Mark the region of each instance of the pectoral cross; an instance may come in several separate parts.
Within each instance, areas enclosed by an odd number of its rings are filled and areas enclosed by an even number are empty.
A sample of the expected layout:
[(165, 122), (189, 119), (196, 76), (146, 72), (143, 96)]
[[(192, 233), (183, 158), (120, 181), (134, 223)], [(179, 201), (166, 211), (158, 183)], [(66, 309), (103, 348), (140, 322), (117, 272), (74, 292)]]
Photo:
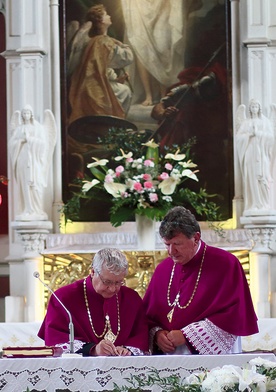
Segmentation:
[(109, 329), (106, 334), (105, 333), (104, 339), (109, 341), (113, 343), (115, 342), (116, 338), (116, 337), (113, 332)]
[(170, 323), (171, 323), (174, 311), (174, 306), (167, 315), (167, 318)]
[(115, 342), (116, 338), (115, 334), (112, 331), (110, 322), (109, 315), (107, 315), (105, 316), (108, 329), (105, 335), (104, 334), (104, 339), (109, 341), (113, 343)]

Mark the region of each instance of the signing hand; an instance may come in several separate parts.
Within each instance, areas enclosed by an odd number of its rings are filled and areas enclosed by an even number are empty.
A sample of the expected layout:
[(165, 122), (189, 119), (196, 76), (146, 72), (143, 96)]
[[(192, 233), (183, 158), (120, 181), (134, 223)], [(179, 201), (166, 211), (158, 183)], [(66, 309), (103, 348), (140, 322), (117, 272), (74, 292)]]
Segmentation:
[(119, 355), (117, 349), (112, 342), (103, 339), (95, 346), (94, 347), (92, 351), (92, 355), (97, 356), (117, 356)]
[(159, 348), (165, 353), (170, 353), (174, 351), (175, 349), (175, 347), (173, 343), (169, 340), (167, 335), (168, 335), (169, 332), (165, 330), (161, 330), (156, 333), (156, 342)]
[(117, 346), (116, 349), (118, 354), (116, 355), (123, 356), (130, 356), (131, 354), (131, 352), (126, 348), (121, 346)]

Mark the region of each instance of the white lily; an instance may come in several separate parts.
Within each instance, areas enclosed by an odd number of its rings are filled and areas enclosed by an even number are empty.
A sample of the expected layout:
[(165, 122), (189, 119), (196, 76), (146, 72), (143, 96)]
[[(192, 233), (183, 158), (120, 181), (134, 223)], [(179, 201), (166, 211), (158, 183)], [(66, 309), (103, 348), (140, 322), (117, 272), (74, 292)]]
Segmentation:
[(186, 154), (178, 154), (180, 150), (179, 148), (175, 153), (175, 154), (170, 153), (166, 154), (165, 159), (172, 159), (176, 161), (180, 161), (184, 159), (186, 156)]
[(142, 143), (142, 145), (152, 148), (157, 148), (160, 146), (154, 142), (154, 139), (151, 139), (151, 140), (145, 143)]
[(122, 154), (121, 156), (118, 156), (114, 158), (115, 161), (119, 161), (123, 159), (131, 158), (134, 155), (132, 154), (134, 153), (130, 152), (126, 154), (124, 152), (121, 148), (120, 150)]
[(100, 181), (96, 179), (93, 179), (91, 182), (87, 181), (85, 181), (83, 186), (82, 187), (82, 192), (86, 193), (87, 192), (93, 187), (98, 184), (100, 183)]
[(158, 187), (164, 195), (169, 195), (173, 194), (177, 185), (179, 184), (180, 180), (176, 178), (170, 177), (161, 182), (158, 186)]
[(188, 177), (193, 180), (198, 181), (199, 181), (197, 176), (196, 176), (195, 172), (191, 171), (190, 169), (187, 169), (183, 170), (182, 174), (183, 178), (184, 176)]
[(108, 193), (112, 195), (115, 198), (120, 198), (122, 194), (126, 191), (127, 188), (125, 184), (115, 183), (116, 182), (110, 183), (106, 183), (105, 181), (104, 186), (104, 187)]
[(179, 165), (183, 166), (183, 168), (190, 168), (197, 167), (197, 164), (194, 163), (190, 160), (186, 161), (188, 162), (179, 162)]
[(90, 163), (87, 165), (87, 169), (88, 168), (99, 166), (106, 166), (106, 164), (110, 161), (106, 159), (100, 159), (93, 157), (91, 158), (95, 160), (95, 162)]

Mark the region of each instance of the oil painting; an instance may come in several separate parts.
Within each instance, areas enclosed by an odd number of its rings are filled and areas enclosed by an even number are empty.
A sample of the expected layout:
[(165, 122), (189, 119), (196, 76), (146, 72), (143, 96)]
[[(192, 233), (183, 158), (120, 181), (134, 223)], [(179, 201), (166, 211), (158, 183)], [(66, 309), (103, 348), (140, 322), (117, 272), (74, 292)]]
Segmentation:
[[(92, 157), (103, 157), (105, 152), (98, 138), (104, 136), (111, 127), (130, 129), (134, 132), (146, 131), (160, 146), (161, 151), (165, 146), (182, 145), (192, 138), (196, 140), (192, 148), (193, 159), (198, 165), (198, 187), (206, 189), (209, 194), (216, 194), (215, 200), (221, 209), (223, 219), (232, 218), (233, 178), (231, 75), (229, 2), (224, 0), (64, 0), (60, 3), (62, 60), (62, 112), (64, 192), (65, 199), (71, 196), (73, 179), (82, 176)], [(79, 219), (83, 221), (109, 221), (108, 201), (102, 200), (82, 212)]]

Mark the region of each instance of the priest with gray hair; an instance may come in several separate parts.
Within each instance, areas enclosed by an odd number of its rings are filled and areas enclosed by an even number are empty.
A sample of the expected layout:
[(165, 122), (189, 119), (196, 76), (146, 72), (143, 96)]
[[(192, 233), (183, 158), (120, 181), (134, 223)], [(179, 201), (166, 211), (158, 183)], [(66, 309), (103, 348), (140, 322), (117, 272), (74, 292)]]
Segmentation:
[[(85, 278), (58, 289), (54, 293), (71, 313), (75, 334), (74, 346), (76, 352), (86, 356), (119, 356), (142, 355), (148, 353), (148, 328), (142, 301), (138, 293), (132, 289), (125, 286), (125, 281), (128, 271), (128, 263), (126, 257), (121, 251), (111, 248), (107, 248), (98, 251), (93, 258), (90, 274)], [(44, 340), (46, 345), (60, 345), (65, 352), (69, 352), (68, 331), (68, 316), (53, 294), (49, 302), (47, 313), (39, 332), (38, 336)]]

